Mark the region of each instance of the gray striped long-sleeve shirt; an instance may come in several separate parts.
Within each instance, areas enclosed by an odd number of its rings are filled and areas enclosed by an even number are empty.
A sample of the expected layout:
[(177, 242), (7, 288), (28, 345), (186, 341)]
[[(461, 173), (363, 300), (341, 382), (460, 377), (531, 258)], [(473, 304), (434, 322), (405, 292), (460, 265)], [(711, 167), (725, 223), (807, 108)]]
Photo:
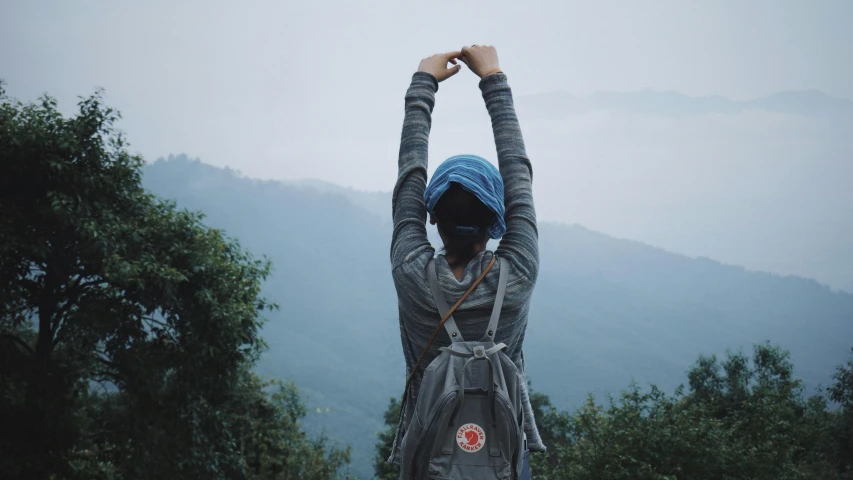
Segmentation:
[[(508, 344), (506, 352), (523, 373), (523, 345), (532, 293), (538, 273), (538, 234), (532, 195), (532, 168), (526, 152), (506, 74), (498, 73), (484, 77), (479, 84), (491, 119), (498, 157), (499, 169), (505, 185), (505, 217), (507, 229), (496, 251), (500, 261), (453, 315), (464, 339), (479, 339), (485, 333), (496, 293), (500, 268), (509, 268), (508, 284), (495, 341)], [(438, 82), (432, 74), (419, 72), (414, 74), (405, 98), (405, 113), (398, 164), (399, 172), (392, 200), (394, 227), (391, 248), (393, 277), (398, 296), (400, 329), (408, 376), (441, 318), (432, 296), (426, 274), (426, 264), (436, 254), (427, 237), (424, 194), (427, 183), (428, 139)], [(449, 303), (453, 304), (484, 270), (494, 254), (484, 250), (468, 264), (462, 278), (458, 280), (441, 253), (436, 260), (439, 284)], [(394, 443), (401, 441), (415, 405), (423, 373), (442, 347), (451, 343), (446, 331), (442, 330), (413, 378), (408, 397), (403, 406), (403, 421)], [(531, 451), (544, 451), (545, 447), (537, 430), (525, 383), (522, 397), (528, 446)]]

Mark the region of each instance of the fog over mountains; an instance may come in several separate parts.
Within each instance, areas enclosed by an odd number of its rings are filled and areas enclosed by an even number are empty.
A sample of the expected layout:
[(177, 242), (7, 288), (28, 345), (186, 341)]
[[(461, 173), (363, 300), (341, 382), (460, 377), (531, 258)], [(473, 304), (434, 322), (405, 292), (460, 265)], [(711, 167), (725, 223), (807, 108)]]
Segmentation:
[(645, 114), (670, 116), (743, 113), (752, 110), (798, 115), (825, 117), (850, 120), (853, 116), (853, 101), (832, 96), (818, 90), (784, 91), (753, 100), (739, 101), (726, 98), (722, 96), (691, 96), (675, 91), (661, 91), (650, 89), (631, 92), (598, 92), (584, 96), (577, 96), (567, 92), (560, 91), (529, 95), (520, 97), (518, 102), (521, 108), (533, 115), (551, 118), (560, 118), (597, 111), (607, 110)]
[[(518, 97), (517, 106), (536, 177), (537, 209), (541, 219), (579, 224), (623, 238), (638, 240), (691, 256), (706, 256), (750, 269), (811, 277), (838, 289), (853, 292), (853, 135), (853, 102), (816, 91), (787, 91), (751, 100), (733, 100), (718, 96), (693, 97), (676, 92), (644, 90), (624, 93), (606, 92), (582, 96), (560, 92)], [(466, 120), (473, 124), (486, 119)], [(484, 144), (479, 150), (489, 152)]]
[[(577, 225), (541, 222), (540, 233), (542, 267), (531, 310), (525, 348), (532, 388), (547, 393), (560, 408), (578, 407), (588, 392), (599, 396), (617, 392), (634, 379), (642, 385), (653, 383), (670, 390), (684, 381), (685, 369), (700, 354), (722, 353), (768, 340), (791, 350), (797, 375), (805, 379), (809, 389), (829, 382), (829, 375), (849, 351), (853, 330), (853, 295), (837, 292), (810, 279), (754, 272), (706, 258), (690, 258), (634, 241), (618, 239)], [(281, 310), (271, 315), (262, 335), (270, 346), (261, 363), (261, 374), (294, 380), (305, 394), (311, 413), (307, 420), (311, 430), (327, 432), (334, 440), (353, 445), (356, 472), (368, 476), (375, 437), (389, 398), (401, 395), (405, 374), (399, 340), (396, 298), (389, 271), (390, 201), (388, 193), (366, 193), (321, 182), (281, 182), (256, 180), (180, 156), (147, 165), (143, 182), (152, 192), (177, 201), (179, 206), (206, 213), (206, 224), (223, 230), (257, 255), (270, 256), (275, 272), (265, 285), (265, 295), (280, 304)]]

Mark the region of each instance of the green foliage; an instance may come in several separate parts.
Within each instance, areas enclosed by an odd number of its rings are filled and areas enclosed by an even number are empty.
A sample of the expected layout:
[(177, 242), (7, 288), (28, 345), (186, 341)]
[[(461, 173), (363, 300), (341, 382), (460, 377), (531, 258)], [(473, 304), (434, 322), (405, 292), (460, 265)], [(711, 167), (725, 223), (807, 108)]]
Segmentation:
[[(300, 398), (297, 388), (291, 383), (284, 384), (276, 380), (263, 381), (255, 375), (248, 372), (243, 376), (239, 391), (242, 395), (228, 405), (224, 411), (231, 414), (234, 421), (230, 428), (242, 456), (246, 461), (249, 478), (272, 479), (316, 480), (335, 478), (338, 470), (350, 462), (350, 448), (343, 450), (328, 449), (326, 438), (308, 439), (301, 428), (300, 419), (306, 415), (306, 409)], [(266, 393), (270, 388), (274, 390), (271, 396)]]
[[(853, 480), (853, 451), (850, 447), (853, 398), (853, 359), (837, 369), (828, 399), (820, 395), (805, 398), (786, 351), (768, 344), (755, 345), (751, 359), (740, 353), (731, 353), (721, 362), (715, 357), (700, 357), (688, 372), (689, 392), (680, 387), (670, 396), (653, 386), (645, 392), (634, 383), (616, 398), (610, 397), (607, 405), (599, 405), (591, 395), (581, 408), (572, 413), (558, 411), (545, 394), (533, 393), (531, 399), (540, 432), (548, 449), (545, 454), (531, 454), (531, 470), (534, 478), (541, 480), (599, 479), (604, 480), (649, 480), (824, 479)], [(390, 452), (400, 404), (393, 398), (385, 415), (387, 428), (379, 436), (375, 466), (376, 477), (383, 480), (396, 479), (396, 470), (383, 462)]]
[(635, 384), (602, 407), (592, 397), (573, 414), (557, 411), (543, 394), (534, 395), (537, 420), (549, 448), (545, 455), (532, 455), (532, 470), (538, 479), (692, 479), (853, 479), (849, 424), (850, 407), (842, 401), (850, 396), (844, 385), (853, 369), (853, 361), (837, 370), (836, 383), (830, 390), (830, 399), (842, 405), (840, 410), (832, 409), (823, 396), (805, 398), (787, 354), (776, 346), (756, 345), (751, 359), (739, 353), (730, 353), (722, 363), (714, 357), (700, 357), (688, 374), (690, 389), (685, 395), (680, 387), (671, 397), (653, 386), (645, 393)]
[(401, 411), (401, 401), (394, 398), (391, 398), (387, 409), (384, 414), (385, 429), (378, 434), (378, 441), (376, 445), (376, 453), (374, 457), (374, 472), (376, 480), (397, 480), (399, 475), (399, 467), (386, 461), (390, 457)]
[(839, 366), (833, 376), (834, 383), (828, 390), (828, 395), (830, 400), (840, 405), (840, 411), (837, 415), (836, 421), (831, 423), (826, 434), (829, 438), (826, 457), (831, 460), (838, 471), (844, 471), (847, 479), (853, 479), (853, 357), (847, 361), (846, 365)]
[(271, 262), (254, 258), (235, 241), (203, 225), (201, 215), (182, 210), (145, 192), (140, 184), (143, 159), (128, 154), (122, 136), (113, 129), (119, 114), (104, 106), (99, 94), (80, 100), (78, 115), (65, 119), (51, 97), (26, 105), (6, 97), (0, 85), (0, 270), (0, 433), (0, 469), (6, 478), (331, 478), (349, 459), (349, 452), (328, 448), (324, 439), (307, 440), (297, 421), (306, 414), (293, 385), (282, 385), (273, 393), (249, 371), (265, 345), (257, 333), (263, 321), (261, 313), (277, 307), (260, 296), (262, 282), (270, 274)]

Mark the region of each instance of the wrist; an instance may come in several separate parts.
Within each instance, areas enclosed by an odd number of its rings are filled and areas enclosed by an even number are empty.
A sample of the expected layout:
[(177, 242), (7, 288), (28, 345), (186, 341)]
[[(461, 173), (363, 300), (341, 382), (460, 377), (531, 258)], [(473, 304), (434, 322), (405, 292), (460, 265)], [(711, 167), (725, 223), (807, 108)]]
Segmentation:
[(485, 78), (487, 76), (497, 73), (503, 73), (501, 69), (499, 68), (494, 68), (490, 70), (489, 70), (482, 75), (481, 78)]

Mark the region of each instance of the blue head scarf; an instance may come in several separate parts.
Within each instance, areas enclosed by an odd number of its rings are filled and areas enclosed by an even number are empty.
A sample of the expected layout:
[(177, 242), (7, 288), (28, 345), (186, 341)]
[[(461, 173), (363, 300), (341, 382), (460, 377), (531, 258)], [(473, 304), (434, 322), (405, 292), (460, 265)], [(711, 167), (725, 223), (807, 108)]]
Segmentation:
[[(458, 155), (449, 158), (440, 165), (435, 172), (425, 192), (424, 198), (428, 212), (432, 213), (440, 197), (449, 189), (451, 181), (457, 183), (465, 190), (473, 194), (484, 204), (495, 213), (495, 220), (488, 230), (489, 237), (495, 239), (501, 238), (506, 230), (504, 215), (504, 186), (502, 178), (497, 168), (482, 157), (474, 155)], [(470, 234), (477, 234), (476, 228), (462, 226), (457, 227), (460, 231), (464, 229), (471, 229)]]

